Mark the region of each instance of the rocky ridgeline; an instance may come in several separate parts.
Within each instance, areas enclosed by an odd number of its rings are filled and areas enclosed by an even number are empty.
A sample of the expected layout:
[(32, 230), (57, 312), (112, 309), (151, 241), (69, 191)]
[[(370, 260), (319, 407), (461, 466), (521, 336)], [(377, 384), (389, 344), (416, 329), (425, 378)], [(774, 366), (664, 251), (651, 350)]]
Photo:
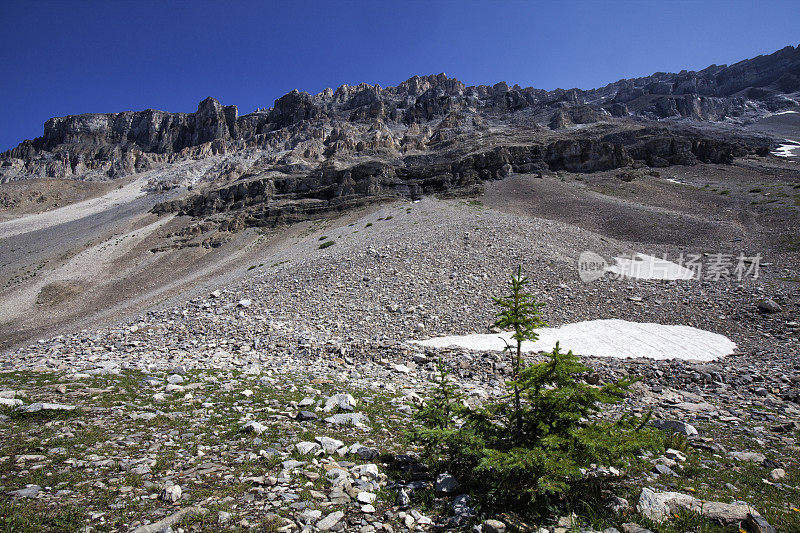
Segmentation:
[(660, 167), (675, 164), (691, 165), (697, 163), (732, 163), (734, 156), (744, 155), (751, 150), (747, 145), (711, 139), (670, 135), (661, 130), (642, 130), (632, 135), (612, 138), (630, 142), (628, 146), (618, 143), (587, 139), (557, 141), (546, 145), (502, 146), (454, 160), (447, 156), (433, 157), (408, 156), (395, 163), (371, 161), (343, 169), (322, 168), (297, 177), (275, 176), (271, 173), (243, 177), (232, 184), (183, 198), (157, 204), (152, 211), (158, 214), (174, 212), (199, 217), (239, 210), (244, 210), (234, 221), (228, 220), (224, 224), (230, 229), (237, 224), (263, 226), (296, 222), (323, 213), (400, 197), (415, 198), (434, 193), (457, 194), (475, 193), (487, 181), (506, 178), (511, 173), (538, 173), (564, 170), (570, 172), (590, 172), (614, 169), (636, 164)]
[(37, 177), (100, 179), (122, 176), (182, 160), (221, 154), (235, 154), (253, 150), (267, 152), (267, 161), (281, 171), (314, 169), (321, 165), (350, 166), (352, 157), (395, 157), (414, 152), (439, 152), (466, 136), (475, 143), (502, 132), (557, 130), (568, 131), (575, 125), (606, 123), (616, 124), (679, 117), (699, 122), (718, 121), (741, 123), (777, 111), (798, 107), (800, 48), (788, 47), (771, 55), (744, 61), (728, 67), (712, 66), (700, 72), (657, 73), (649, 77), (620, 81), (590, 92), (576, 89), (548, 91), (505, 84), (468, 86), (443, 74), (411, 78), (395, 87), (364, 84), (328, 89), (313, 95), (295, 90), (276, 100), (274, 106), (239, 117), (236, 105), (223, 106), (213, 98), (203, 99), (195, 113), (172, 113), (150, 109), (138, 112), (100, 113), (52, 118), (45, 123), (43, 136), (23, 143), (1, 155), (0, 182)]

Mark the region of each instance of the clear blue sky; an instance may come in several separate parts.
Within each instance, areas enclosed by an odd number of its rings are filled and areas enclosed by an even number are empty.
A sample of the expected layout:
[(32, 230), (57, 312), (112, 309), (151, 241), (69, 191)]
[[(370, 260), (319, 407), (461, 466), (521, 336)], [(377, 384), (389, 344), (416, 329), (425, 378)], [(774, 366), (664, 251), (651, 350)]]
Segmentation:
[(415, 74), (446, 73), (471, 85), (505, 82), (547, 89), (601, 86), (622, 78), (733, 62), (800, 43), (800, 4), (796, 1), (578, 1), (528, 2), (450, 1), (446, 2), (354, 1), (287, 2), (102, 0), (94, 1), (1, 0), (0, 5), (0, 151), (42, 134), (42, 123), (50, 117), (91, 112), (110, 112), (151, 108), (191, 113), (206, 95), (239, 107), (240, 114), (271, 105), (275, 99), (294, 88), (314, 93), (327, 87), (364, 82), (394, 85)]

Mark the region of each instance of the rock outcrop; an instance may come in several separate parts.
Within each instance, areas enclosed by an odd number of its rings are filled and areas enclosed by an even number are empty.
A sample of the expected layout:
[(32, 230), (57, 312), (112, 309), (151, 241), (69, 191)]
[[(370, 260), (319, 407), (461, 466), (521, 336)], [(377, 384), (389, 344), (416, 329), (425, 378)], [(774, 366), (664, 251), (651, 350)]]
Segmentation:
[(511, 172), (524, 173), (556, 171), (589, 172), (608, 170), (628, 166), (638, 160), (656, 162), (658, 167), (672, 164), (729, 163), (733, 154), (745, 149), (740, 146), (715, 140), (678, 137), (659, 137), (626, 147), (622, 144), (587, 139), (561, 140), (545, 145), (541, 144), (504, 146), (458, 158), (450, 154), (434, 157), (408, 156), (397, 162), (364, 162), (344, 169), (320, 168), (305, 175), (276, 177), (272, 174), (249, 177), (228, 185), (184, 198), (161, 203), (152, 210), (158, 214), (173, 212), (198, 217), (238, 211), (240, 215), (233, 224), (226, 222), (225, 228), (234, 229), (241, 225), (269, 226), (306, 219), (320, 214), (398, 197), (415, 198), (428, 194), (463, 194), (479, 190), (484, 182), (506, 178)]

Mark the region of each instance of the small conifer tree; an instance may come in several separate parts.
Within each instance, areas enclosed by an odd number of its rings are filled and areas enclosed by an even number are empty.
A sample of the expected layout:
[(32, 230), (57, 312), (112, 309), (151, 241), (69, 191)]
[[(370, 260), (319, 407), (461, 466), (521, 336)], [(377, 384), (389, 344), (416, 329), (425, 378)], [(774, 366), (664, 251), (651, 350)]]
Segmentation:
[(558, 342), (545, 361), (528, 365), (522, 359), (522, 342), (537, 339), (535, 329), (544, 324), (540, 312), (541, 305), (524, 289), (528, 282), (519, 269), (511, 278), (510, 295), (493, 300), (501, 308), (495, 325), (513, 330), (515, 344), (508, 347), (514, 358), (512, 377), (506, 384), (508, 394), (488, 402), (479, 408), (465, 409), (461, 402), (462, 398), (455, 383), (447, 379), (446, 370), (440, 361), (440, 378), (430, 397), (414, 415), (419, 425), (409, 430), (410, 440), (422, 446), (423, 456), (437, 468), (455, 475), (483, 507), (497, 511), (512, 510), (540, 517), (567, 500), (586, 501), (587, 486), (595, 496), (609, 479), (587, 476), (587, 470), (592, 464), (625, 469), (638, 461), (637, 455), (646, 450), (656, 451), (664, 447), (660, 432), (646, 425), (647, 418), (624, 416), (615, 420), (600, 417), (602, 406), (622, 402), (634, 380), (626, 379), (596, 387), (581, 379), (591, 369), (582, 364), (572, 352), (563, 353)]
[(501, 308), (497, 315), (497, 319), (493, 326), (503, 330), (513, 330), (512, 338), (514, 345), (507, 343), (505, 351), (512, 353), (512, 379), (513, 383), (515, 430), (518, 434), (522, 431), (521, 402), (519, 386), (517, 382), (523, 364), (522, 351), (522, 342), (527, 341), (534, 342), (539, 338), (536, 329), (547, 325), (541, 318), (541, 308), (543, 304), (538, 303), (533, 294), (526, 292), (525, 288), (529, 282), (528, 278), (523, 276), (519, 265), (516, 275), (512, 274), (510, 285), (511, 292), (507, 297), (493, 298), (495, 304)]

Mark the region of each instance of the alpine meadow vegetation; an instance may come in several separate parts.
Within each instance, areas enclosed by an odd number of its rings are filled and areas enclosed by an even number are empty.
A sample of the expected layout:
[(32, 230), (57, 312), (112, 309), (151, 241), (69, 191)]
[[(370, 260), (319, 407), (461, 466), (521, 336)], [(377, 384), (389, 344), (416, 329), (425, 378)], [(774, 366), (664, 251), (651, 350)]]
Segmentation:
[(543, 519), (555, 513), (593, 506), (639, 462), (641, 454), (663, 450), (663, 433), (648, 425), (649, 418), (629, 415), (603, 416), (603, 407), (622, 403), (635, 379), (630, 378), (597, 386), (586, 383), (582, 378), (592, 371), (571, 352), (564, 353), (558, 344), (539, 362), (527, 364), (522, 355), (522, 343), (538, 339), (536, 330), (545, 324), (541, 317), (541, 304), (526, 289), (529, 281), (519, 268), (511, 277), (509, 294), (493, 300), (499, 308), (494, 326), (514, 332), (505, 350), (512, 358), (511, 374), (505, 384), (506, 393), (471, 409), (440, 361), (436, 386), (414, 415), (417, 425), (408, 431), (411, 442), (421, 447), (423, 457), (436, 472), (447, 472), (455, 476), (484, 512), (512, 511), (534, 519)]

